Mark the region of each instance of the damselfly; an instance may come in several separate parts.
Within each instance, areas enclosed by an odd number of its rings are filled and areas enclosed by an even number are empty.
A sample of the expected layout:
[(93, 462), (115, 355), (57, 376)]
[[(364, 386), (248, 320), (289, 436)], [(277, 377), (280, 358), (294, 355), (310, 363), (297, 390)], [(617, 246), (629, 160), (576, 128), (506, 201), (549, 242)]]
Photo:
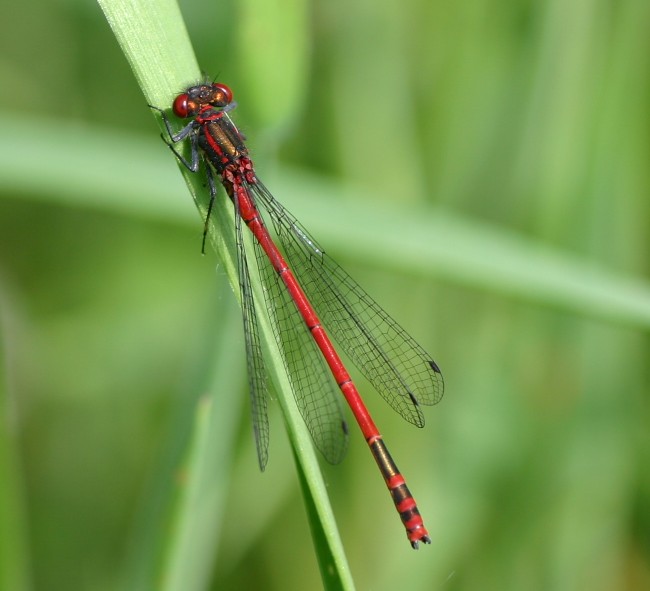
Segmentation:
[[(347, 448), (348, 431), (337, 389), (343, 394), (366, 440), (389, 490), (413, 548), (418, 548), (419, 542), (430, 543), (430, 539), (414, 499), (390, 454), (355, 385), (329, 338), (328, 333), (390, 405), (409, 422), (422, 428), (424, 419), (420, 405), (435, 405), (443, 396), (443, 377), (436, 363), (342, 268), (331, 259), (298, 221), (275, 199), (256, 174), (242, 135), (228, 114), (236, 107), (231, 90), (222, 83), (206, 83), (190, 87), (173, 101), (173, 112), (178, 118), (192, 120), (176, 133), (163, 110), (155, 107), (161, 114), (169, 136), (165, 141), (182, 164), (195, 173), (203, 167), (211, 195), (203, 238), (205, 244), (210, 214), (217, 195), (216, 174), (235, 207), (235, 232), (253, 425), (260, 468), (264, 471), (268, 458), (269, 430), (267, 411), (269, 383), (260, 341), (256, 304), (254, 300), (243, 230), (245, 224), (253, 234), (255, 259), (264, 288), (265, 304), (297, 405), (317, 447), (330, 463), (339, 463)], [(192, 154), (189, 161), (176, 150), (174, 144), (188, 139)], [(284, 254), (278, 249), (262, 214), (270, 221)]]

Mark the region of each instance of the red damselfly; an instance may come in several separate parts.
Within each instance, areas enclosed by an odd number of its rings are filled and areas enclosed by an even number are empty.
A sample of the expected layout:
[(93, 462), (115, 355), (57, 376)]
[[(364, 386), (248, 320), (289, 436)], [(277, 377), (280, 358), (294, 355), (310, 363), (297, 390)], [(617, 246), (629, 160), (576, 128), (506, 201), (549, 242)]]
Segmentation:
[[(331, 342), (326, 330), (388, 403), (406, 420), (420, 427), (425, 424), (420, 405), (435, 405), (443, 396), (443, 377), (436, 363), (346, 272), (331, 259), (298, 221), (272, 195), (256, 175), (244, 138), (228, 114), (236, 107), (230, 88), (221, 83), (206, 83), (190, 87), (173, 101), (173, 112), (178, 118), (192, 120), (175, 133), (163, 109), (151, 106), (161, 114), (169, 136), (165, 141), (180, 162), (192, 172), (197, 172), (203, 164), (211, 197), (206, 218), (203, 239), (205, 245), (210, 214), (217, 194), (214, 171), (234, 205), (237, 258), (254, 432), (260, 468), (264, 471), (268, 458), (269, 428), (267, 415), (268, 379), (260, 341), (257, 316), (243, 234), (243, 223), (252, 231), (256, 264), (263, 284), (265, 304), (298, 407), (316, 446), (330, 463), (338, 463), (344, 456), (347, 446), (348, 431), (337, 389), (343, 394), (367, 442), (389, 490), (413, 548), (431, 541), (415, 501), (389, 452), (354, 383)], [(188, 161), (175, 149), (174, 144), (188, 139), (192, 158)], [(269, 219), (284, 253), (276, 245), (263, 216)]]

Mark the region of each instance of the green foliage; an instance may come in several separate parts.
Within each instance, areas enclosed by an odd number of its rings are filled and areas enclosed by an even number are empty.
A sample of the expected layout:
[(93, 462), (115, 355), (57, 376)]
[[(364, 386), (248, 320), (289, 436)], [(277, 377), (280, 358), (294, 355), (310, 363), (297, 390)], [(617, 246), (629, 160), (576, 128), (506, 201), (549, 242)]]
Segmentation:
[[(438, 407), (427, 411), (428, 427), (419, 432), (401, 421), (364, 383), (362, 390), (415, 494), (434, 543), (413, 553), (359, 434), (352, 430), (350, 455), (341, 466), (322, 468), (352, 573), (359, 589), (642, 589), (650, 586), (650, 464), (647, 331), (650, 319), (648, 268), (648, 6), (643, 0), (610, 3), (380, 2), (249, 2), (183, 4), (183, 16), (204, 72), (231, 85), (239, 105), (234, 117), (247, 135), (259, 173), (272, 190), (391, 313), (431, 351), (445, 373), (448, 394)], [(157, 55), (128, 65), (99, 9), (85, 2), (35, 2), (25, 20), (23, 5), (7, 6), (2, 24), (3, 83), (0, 92), (0, 290), (3, 366), (0, 442), (0, 584), (10, 588), (87, 589), (214, 588), (313, 589), (322, 585), (303, 500), (277, 407), (271, 412), (272, 446), (268, 470), (260, 476), (251, 437), (239, 312), (224, 276), (233, 274), (227, 258), (200, 257), (201, 222), (158, 134), (146, 103), (165, 106), (175, 93), (201, 76), (174, 3), (117, 4), (122, 11), (142, 10), (122, 39), (130, 54)], [(223, 203), (214, 239), (232, 240), (228, 206)], [(159, 46), (145, 47), (149, 35), (168, 35)], [(193, 187), (200, 204), (205, 195), (199, 179)]]

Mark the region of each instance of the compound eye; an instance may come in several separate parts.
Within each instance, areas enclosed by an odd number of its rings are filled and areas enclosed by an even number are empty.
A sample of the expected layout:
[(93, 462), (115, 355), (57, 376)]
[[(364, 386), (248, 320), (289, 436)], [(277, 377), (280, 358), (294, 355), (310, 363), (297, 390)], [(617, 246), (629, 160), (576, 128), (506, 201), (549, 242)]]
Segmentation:
[(224, 106), (232, 102), (233, 98), (233, 94), (231, 90), (227, 85), (220, 83), (213, 83), (212, 86), (215, 92), (213, 101), (211, 101), (219, 106)]
[(190, 106), (188, 104), (189, 97), (187, 93), (182, 94), (177, 96), (173, 103), (173, 110), (174, 114), (180, 118), (187, 118), (189, 115)]

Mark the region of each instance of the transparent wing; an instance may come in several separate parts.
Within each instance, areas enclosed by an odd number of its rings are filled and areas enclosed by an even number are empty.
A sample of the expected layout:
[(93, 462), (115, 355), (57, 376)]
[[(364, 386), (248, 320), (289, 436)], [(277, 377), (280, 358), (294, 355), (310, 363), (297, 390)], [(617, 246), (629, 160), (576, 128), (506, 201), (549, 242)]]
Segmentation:
[(268, 213), (290, 264), (328, 332), (380, 394), (404, 419), (418, 426), (424, 426), (424, 417), (419, 404), (435, 405), (443, 397), (444, 383), (442, 375), (436, 363), (417, 342), (368, 295), (341, 267), (325, 254), (318, 244), (287, 210), (278, 202), (262, 184), (253, 186), (259, 202)]
[(290, 295), (259, 244), (254, 240), (255, 257), (264, 289), (264, 299), (275, 338), (283, 357), (286, 372), (299, 410), (316, 446), (328, 462), (335, 464), (341, 461), (346, 453), (348, 442), (348, 431), (343, 412), (342, 396), (323, 357)]
[(252, 421), (260, 469), (264, 470), (268, 461), (269, 433), (268, 410), (268, 376), (260, 343), (259, 330), (242, 231), (242, 221), (240, 216), (236, 215), (235, 223), (238, 272), (244, 330)]

